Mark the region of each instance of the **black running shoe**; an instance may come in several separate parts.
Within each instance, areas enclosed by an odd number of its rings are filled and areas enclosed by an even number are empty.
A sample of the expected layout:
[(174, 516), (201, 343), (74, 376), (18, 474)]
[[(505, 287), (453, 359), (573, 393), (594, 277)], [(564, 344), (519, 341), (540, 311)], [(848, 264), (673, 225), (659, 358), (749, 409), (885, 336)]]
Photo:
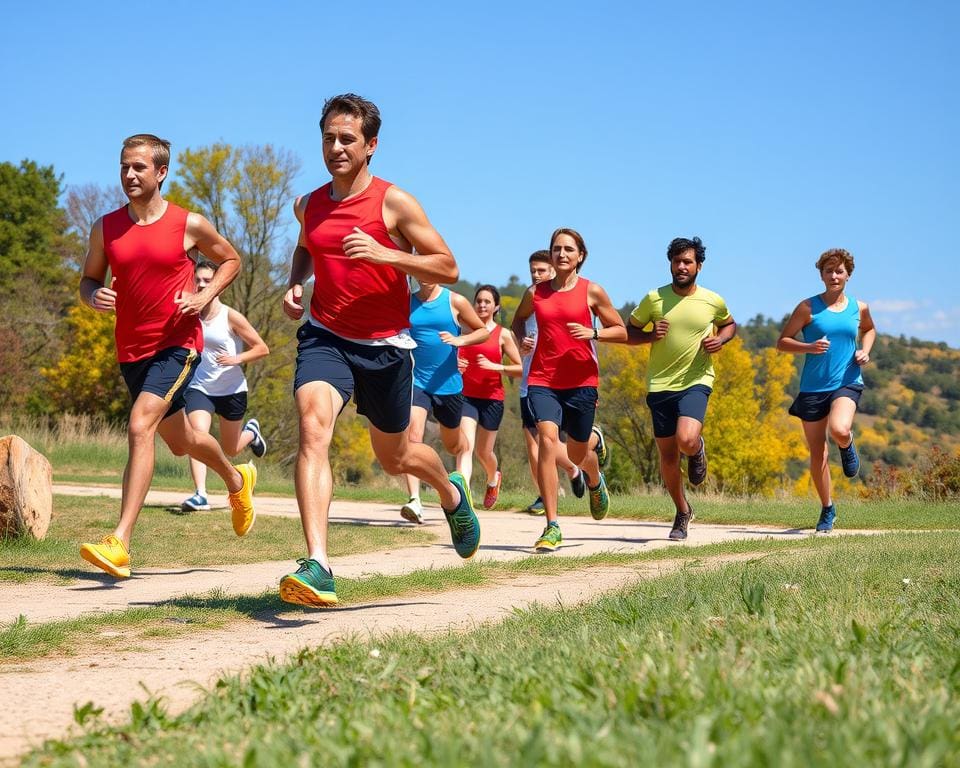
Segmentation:
[(705, 451), (705, 442), (701, 436), (701, 443), (699, 451), (693, 455), (688, 457), (687, 462), (688, 480), (694, 486), (698, 486), (703, 483), (707, 475), (707, 459)]
[(251, 418), (244, 425), (242, 429), (249, 431), (253, 434), (253, 439), (249, 445), (251, 451), (256, 457), (260, 458), (265, 455), (267, 448), (266, 442), (262, 435), (259, 423), (257, 419)]
[(576, 477), (570, 479), (570, 484), (572, 492), (576, 498), (581, 498), (585, 495), (586, 487), (585, 476), (582, 470), (578, 470)]
[(670, 540), (678, 541), (685, 540), (688, 534), (688, 528), (690, 521), (694, 518), (693, 508), (687, 503), (688, 511), (684, 512), (677, 511), (673, 524), (673, 527), (669, 535)]

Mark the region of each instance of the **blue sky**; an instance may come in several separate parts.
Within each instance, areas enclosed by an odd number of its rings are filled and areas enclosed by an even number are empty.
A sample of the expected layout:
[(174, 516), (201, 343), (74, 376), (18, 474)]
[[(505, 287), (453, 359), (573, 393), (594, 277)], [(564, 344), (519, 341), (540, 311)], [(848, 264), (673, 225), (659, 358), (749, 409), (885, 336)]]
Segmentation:
[(134, 17), (129, 3), (68, 4), (41, 1), (5, 7), (0, 72), (5, 117), (0, 123), (0, 160), (52, 163), (67, 183), (115, 183), (119, 143), (125, 135), (146, 130), (170, 138), (176, 151), (222, 140), (236, 145), (269, 143), (294, 151), (304, 163), (297, 187), (305, 192), (325, 182), (317, 124), (324, 97), (348, 90), (377, 101), (385, 118), (373, 171), (416, 195), (457, 256), (465, 280), (500, 282), (525, 271), (526, 257), (559, 225), (581, 230), (591, 251), (583, 273), (604, 285), (617, 306), (668, 280), (665, 246), (676, 235), (703, 237), (709, 251), (701, 283), (723, 294), (740, 321), (759, 313), (780, 317), (821, 287), (813, 263), (827, 247), (846, 246), (858, 261), (848, 292), (871, 303), (880, 330), (960, 344), (960, 273), (951, 245), (960, 207), (959, 5), (947, 2), (673, 3), (481, 3), (329, 3), (166, 2)]

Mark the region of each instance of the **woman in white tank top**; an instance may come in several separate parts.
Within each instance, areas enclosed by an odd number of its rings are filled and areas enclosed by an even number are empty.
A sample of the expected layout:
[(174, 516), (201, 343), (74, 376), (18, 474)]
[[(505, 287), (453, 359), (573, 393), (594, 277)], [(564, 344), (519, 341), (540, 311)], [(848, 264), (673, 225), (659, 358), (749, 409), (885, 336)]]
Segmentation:
[[(244, 316), (215, 298), (203, 311), (200, 317), (203, 328), (204, 347), (199, 364), (185, 395), (187, 416), (194, 429), (209, 433), (214, 413), (219, 416), (220, 440), (224, 453), (232, 457), (249, 446), (256, 457), (262, 457), (267, 449), (256, 418), (243, 422), (247, 403), (247, 383), (240, 364), (256, 361), (270, 353), (267, 345)], [(190, 467), (196, 491), (180, 505), (186, 510), (210, 509), (205, 485), (207, 466), (191, 458)], [(216, 266), (198, 258), (194, 276), (196, 290), (202, 290), (213, 277)]]

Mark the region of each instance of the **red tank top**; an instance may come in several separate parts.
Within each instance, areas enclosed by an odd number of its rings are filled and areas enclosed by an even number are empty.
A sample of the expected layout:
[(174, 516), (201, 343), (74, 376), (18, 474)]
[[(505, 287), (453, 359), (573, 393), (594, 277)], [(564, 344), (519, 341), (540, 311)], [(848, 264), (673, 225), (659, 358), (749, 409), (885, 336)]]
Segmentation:
[(382, 210), (385, 193), (392, 184), (374, 176), (369, 186), (362, 193), (343, 201), (333, 201), (330, 196), (331, 184), (327, 184), (310, 194), (304, 216), (304, 231), (308, 248), (313, 260), (315, 279), (310, 313), (318, 322), (338, 335), (350, 339), (372, 340), (393, 336), (409, 326), (409, 290), (405, 274), (391, 266), (372, 263), (363, 259), (351, 260), (343, 252), (343, 239), (357, 226), (387, 248), (399, 250), (390, 237), (383, 220)]
[(166, 348), (181, 347), (199, 352), (203, 349), (202, 326), (198, 315), (190, 316), (181, 315), (174, 301), (182, 292), (194, 293), (193, 275), (194, 264), (183, 248), (188, 211), (167, 201), (167, 208), (161, 218), (151, 224), (140, 226), (131, 220), (126, 206), (103, 216), (102, 223), (105, 253), (115, 282), (112, 287), (117, 292), (115, 335), (118, 361), (122, 363), (145, 359)]
[(504, 401), (505, 393), (500, 372), (481, 369), (475, 359), (482, 354), (493, 363), (500, 364), (502, 357), (500, 339), (503, 328), (497, 323), (486, 341), (480, 344), (462, 347), (458, 349), (458, 356), (470, 363), (462, 375), (463, 381), (463, 396)]
[(554, 389), (570, 389), (580, 387), (597, 387), (599, 382), (599, 368), (594, 340), (577, 340), (571, 335), (566, 323), (575, 322), (590, 327), (594, 321), (589, 306), (588, 293), (590, 281), (581, 277), (572, 289), (567, 291), (555, 291), (548, 280), (536, 286), (534, 294), (534, 313), (537, 323), (537, 338), (527, 385), (545, 386)]

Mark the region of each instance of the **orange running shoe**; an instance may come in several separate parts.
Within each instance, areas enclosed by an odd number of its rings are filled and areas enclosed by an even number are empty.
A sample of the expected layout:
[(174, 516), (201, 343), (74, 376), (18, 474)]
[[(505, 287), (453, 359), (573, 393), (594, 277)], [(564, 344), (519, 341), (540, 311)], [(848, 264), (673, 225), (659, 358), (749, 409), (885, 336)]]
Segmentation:
[(113, 535), (107, 535), (101, 539), (100, 544), (82, 543), (80, 550), (81, 557), (85, 560), (117, 578), (129, 578), (131, 574), (129, 553), (121, 540)]
[(235, 467), (243, 478), (243, 484), (240, 490), (229, 494), (229, 501), (232, 511), (232, 521), (234, 530), (237, 536), (245, 536), (253, 526), (256, 516), (253, 501), (253, 491), (257, 481), (257, 471), (253, 463), (249, 463), (236, 465)]
[(487, 486), (483, 502), (484, 509), (491, 510), (497, 502), (502, 482), (502, 473), (498, 470), (495, 476), (495, 484), (492, 486)]

